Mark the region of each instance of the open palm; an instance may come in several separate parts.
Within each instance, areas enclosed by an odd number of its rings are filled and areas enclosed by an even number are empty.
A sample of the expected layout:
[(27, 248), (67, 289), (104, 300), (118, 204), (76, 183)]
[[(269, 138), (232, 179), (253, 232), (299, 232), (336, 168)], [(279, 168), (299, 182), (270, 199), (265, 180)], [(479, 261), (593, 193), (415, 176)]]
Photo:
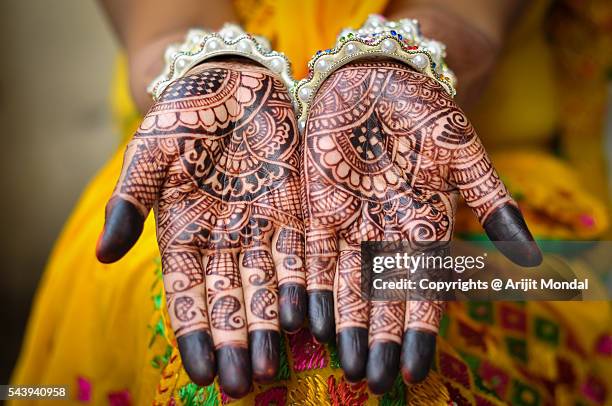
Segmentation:
[(443, 303), (423, 301), (368, 301), (361, 298), (360, 269), (361, 262), (360, 243), (364, 241), (449, 241), (452, 236), (457, 196), (461, 194), (483, 225), (491, 239), (497, 241), (524, 241), (524, 250), (519, 253), (505, 252), (514, 260), (530, 266), (539, 263), (540, 254), (515, 204), (497, 175), (479, 139), (464, 114), (435, 81), (399, 63), (384, 61), (363, 61), (348, 65), (333, 73), (324, 83), (315, 98), (307, 120), (304, 161), (307, 286), (309, 297), (309, 318), (313, 333), (320, 342), (332, 340), (336, 331), (341, 364), (349, 380), (356, 381), (367, 377), (370, 387), (376, 394), (389, 390), (400, 367), (406, 382), (419, 381), (427, 375), (435, 347), (435, 337), (443, 310)]
[(221, 387), (232, 397), (243, 397), (251, 387), (251, 378), (264, 383), (275, 378), (279, 363), (279, 325), (289, 331), (299, 328), (304, 318), (305, 302), (303, 255), (303, 227), (299, 199), (299, 161), (296, 123), (287, 89), (264, 68), (244, 61), (204, 63), (170, 85), (148, 113), (126, 151), (122, 174), (108, 206), (105, 228), (98, 247), (98, 257), (104, 262), (112, 262), (120, 258), (137, 240), (149, 210), (155, 206), (159, 244), (168, 311), (186, 370), (195, 383), (202, 385), (210, 384), (218, 368)]

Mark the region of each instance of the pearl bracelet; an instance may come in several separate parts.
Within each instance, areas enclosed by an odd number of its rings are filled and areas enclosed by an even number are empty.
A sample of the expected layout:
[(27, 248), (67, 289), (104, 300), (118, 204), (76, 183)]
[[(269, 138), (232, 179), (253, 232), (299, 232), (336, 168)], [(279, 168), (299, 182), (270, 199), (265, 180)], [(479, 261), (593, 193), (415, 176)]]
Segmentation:
[(334, 47), (323, 51), (318, 51), (308, 63), (309, 71), (307, 78), (299, 81), (293, 89), (295, 102), (297, 106), (299, 131), (304, 130), (310, 105), (320, 86), (331, 73), (347, 63), (359, 59), (375, 56), (389, 57), (404, 62), (413, 68), (437, 81), (446, 91), (449, 95), (454, 96), (456, 80), (455, 76), (445, 63), (445, 47), (442, 43), (422, 36), (417, 19), (404, 19), (397, 21), (387, 21), (384, 17), (377, 15), (370, 15), (362, 27), (357, 30), (345, 29), (339, 35)]
[(206, 60), (216, 56), (225, 55), (234, 55), (246, 57), (257, 62), (266, 67), (284, 83), (290, 92), (296, 81), (292, 78), (290, 62), (284, 54), (271, 50), (268, 40), (260, 36), (254, 36), (247, 33), (239, 26), (234, 24), (225, 24), (218, 32), (212, 32), (199, 29), (193, 29), (189, 30), (183, 43), (172, 44), (167, 48), (164, 56), (165, 66), (163, 73), (154, 79), (148, 87), (147, 90), (156, 101), (172, 81), (184, 76), (193, 67)]
[(357, 30), (347, 28), (340, 33), (333, 48), (317, 52), (308, 63), (309, 73), (306, 78), (298, 82), (293, 79), (289, 59), (282, 53), (272, 50), (268, 41), (265, 37), (249, 35), (240, 26), (233, 24), (226, 24), (217, 33), (194, 28), (188, 32), (184, 42), (170, 45), (167, 49), (164, 58), (166, 63), (163, 73), (153, 80), (147, 90), (156, 101), (171, 82), (183, 76), (193, 67), (205, 60), (222, 55), (234, 55), (246, 57), (265, 66), (283, 82), (292, 96), (297, 115), (300, 132), (304, 130), (309, 109), (317, 90), (328, 76), (343, 65), (355, 60), (375, 56), (389, 57), (404, 62), (413, 68), (437, 81), (451, 96), (455, 95), (456, 78), (445, 62), (445, 45), (439, 42), (422, 36), (417, 19), (402, 19), (398, 21), (387, 21), (384, 17), (377, 15), (370, 15), (364, 24)]

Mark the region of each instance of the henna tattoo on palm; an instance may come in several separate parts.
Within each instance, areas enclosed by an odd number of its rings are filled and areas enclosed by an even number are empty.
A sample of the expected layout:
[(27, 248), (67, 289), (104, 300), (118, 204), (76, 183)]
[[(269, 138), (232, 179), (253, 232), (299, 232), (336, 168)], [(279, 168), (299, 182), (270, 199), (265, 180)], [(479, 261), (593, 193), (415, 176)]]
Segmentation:
[(264, 382), (273, 378), (278, 368), (279, 322), (287, 330), (296, 330), (303, 321), (305, 299), (303, 255), (304, 243), (302, 215), (300, 205), (299, 152), (295, 118), (288, 93), (282, 84), (262, 67), (240, 62), (208, 62), (194, 69), (189, 75), (174, 82), (147, 114), (127, 149), (122, 174), (107, 208), (107, 220), (98, 248), (98, 257), (104, 262), (116, 261), (131, 247), (140, 234), (143, 222), (151, 207), (155, 209), (168, 311), (186, 370), (194, 381), (202, 385), (210, 383), (215, 374), (215, 358), (219, 366), (220, 384), (228, 394), (238, 398), (247, 393), (251, 384), (251, 365), (255, 380)]
[(334, 313), (341, 363), (348, 379), (355, 381), (367, 376), (370, 387), (375, 393), (383, 393), (391, 387), (398, 369), (401, 349), (404, 380), (413, 382), (423, 379), (428, 371), (443, 306), (440, 302), (412, 301), (386, 301), (369, 303), (360, 297), (360, 241), (407, 241), (416, 247), (430, 241), (447, 241), (451, 239), (457, 198), (460, 193), (477, 216), (492, 240), (524, 241), (520, 252), (503, 252), (514, 261), (526, 265), (534, 265), (540, 262), (540, 254), (515, 204), (497, 175), (481, 143), (464, 114), (434, 81), (398, 63), (383, 61), (368, 61), (349, 64), (335, 72), (322, 86), (314, 100), (306, 127), (303, 183), (305, 187), (304, 205), (306, 236), (307, 287), (309, 294), (309, 319), (314, 335), (321, 341), (330, 341), (334, 335)]

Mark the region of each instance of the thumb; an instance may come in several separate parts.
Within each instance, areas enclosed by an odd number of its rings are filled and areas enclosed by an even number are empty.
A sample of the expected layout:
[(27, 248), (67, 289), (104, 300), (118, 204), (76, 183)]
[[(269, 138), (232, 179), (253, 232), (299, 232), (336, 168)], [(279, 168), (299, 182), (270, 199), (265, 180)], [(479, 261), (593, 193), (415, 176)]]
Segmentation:
[(137, 241), (142, 231), (144, 222), (151, 208), (159, 196), (159, 190), (165, 176), (165, 171), (159, 167), (155, 152), (157, 143), (152, 140), (134, 138), (128, 146), (125, 153), (122, 171), (114, 192), (106, 206), (105, 221), (104, 227), (97, 244), (96, 255), (99, 261), (103, 263), (112, 263), (123, 257)]
[(538, 266), (542, 261), (542, 255), (538, 246), (534, 240), (516, 203), (511, 197), (496, 171), (477, 135), (472, 130), (464, 142), (455, 152), (451, 166), (451, 172), (454, 182), (459, 189), (462, 196), (478, 218), (489, 238), (507, 258), (519, 265), (529, 267)]

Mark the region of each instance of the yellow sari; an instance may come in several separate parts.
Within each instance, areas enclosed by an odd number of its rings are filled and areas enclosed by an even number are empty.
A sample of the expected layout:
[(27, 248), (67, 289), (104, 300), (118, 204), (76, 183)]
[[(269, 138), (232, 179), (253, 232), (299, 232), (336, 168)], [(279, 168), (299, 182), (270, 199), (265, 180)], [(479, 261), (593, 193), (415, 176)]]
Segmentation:
[[(148, 218), (140, 241), (122, 260), (109, 266), (98, 263), (93, 253), (103, 222), (104, 206), (120, 173), (123, 145), (87, 187), (55, 246), (36, 297), (22, 352), (11, 383), (16, 384), (69, 385), (71, 402), (78, 404), (160, 404), (217, 405), (231, 403), (216, 383), (201, 389), (189, 381), (182, 365), (166, 315), (153, 217)], [(399, 379), (391, 392), (379, 398), (368, 392), (366, 384), (349, 385), (343, 378), (334, 347), (316, 344), (307, 329), (283, 338), (281, 368), (275, 384), (254, 386), (253, 393), (235, 404), (269, 404), (332, 405), (471, 404), (480, 405), (611, 404), (612, 388), (609, 378), (612, 341), (609, 303), (469, 303), (451, 305), (441, 327), (434, 370), (422, 384), (406, 386)], [(503, 151), (492, 158), (522, 206), (534, 234), (560, 238), (597, 238), (607, 227), (606, 208), (584, 190), (573, 170), (537, 147), (560, 123), (557, 84), (551, 77), (555, 61), (540, 29), (549, 2), (539, 0), (516, 32), (489, 91), (472, 117), (490, 149)], [(343, 1), (303, 0), (299, 2), (236, 0), (236, 8), (247, 30), (268, 36), (292, 61), (296, 77), (304, 76), (307, 59), (318, 49), (326, 49), (342, 26), (359, 26), (369, 13), (382, 13), (387, 0)], [(140, 120), (128, 95), (125, 65), (120, 59), (113, 94), (115, 114), (125, 140), (131, 135)], [(571, 188), (571, 212), (554, 198), (560, 186)], [(464, 232), (483, 232), (471, 219), (459, 221)], [(528, 154), (506, 146), (517, 137), (530, 148)], [(530, 176), (536, 167), (548, 175), (547, 179)], [(526, 69), (520, 62), (530, 59), (529, 74), (516, 75)], [(567, 181), (562, 185), (551, 180), (561, 176)], [(594, 172), (593, 165), (574, 165)], [(506, 103), (488, 103), (503, 96)], [(528, 47), (519, 45), (529, 38)]]

